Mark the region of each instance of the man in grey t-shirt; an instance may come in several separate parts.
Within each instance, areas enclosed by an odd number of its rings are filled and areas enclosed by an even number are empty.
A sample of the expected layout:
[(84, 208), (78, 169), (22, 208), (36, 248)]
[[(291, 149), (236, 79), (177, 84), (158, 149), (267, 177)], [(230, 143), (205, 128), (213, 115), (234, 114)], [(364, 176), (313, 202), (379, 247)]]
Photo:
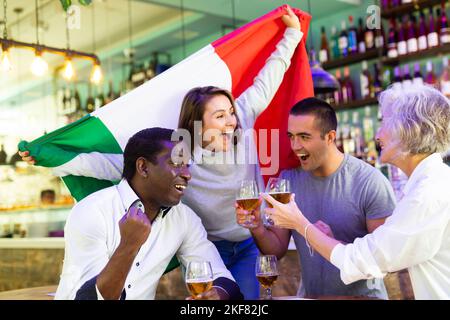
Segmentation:
[[(280, 176), (289, 180), (298, 206), (306, 217), (325, 233), (334, 238), (345, 243), (353, 242), (355, 238), (361, 237), (375, 230), (392, 212), (395, 206), (395, 195), (389, 182), (379, 171), (368, 164), (349, 155), (341, 153), (335, 145), (337, 121), (335, 112), (329, 104), (316, 98), (307, 98), (297, 103), (291, 110), (288, 122), (288, 133), (292, 149), (299, 158), (302, 167), (283, 171)], [(264, 227), (258, 213), (254, 216), (257, 226), (251, 232), (262, 254), (274, 254), (281, 258), (286, 253), (291, 235), (293, 236), (299, 255), (302, 271), (302, 279), (299, 289), (299, 295), (312, 297), (332, 295), (377, 297), (387, 299), (387, 293), (382, 279), (362, 280), (346, 286), (340, 279), (339, 270), (318, 254), (311, 255), (303, 237), (294, 230), (283, 229), (274, 227)], [(237, 208), (237, 220), (244, 219), (248, 212)]]

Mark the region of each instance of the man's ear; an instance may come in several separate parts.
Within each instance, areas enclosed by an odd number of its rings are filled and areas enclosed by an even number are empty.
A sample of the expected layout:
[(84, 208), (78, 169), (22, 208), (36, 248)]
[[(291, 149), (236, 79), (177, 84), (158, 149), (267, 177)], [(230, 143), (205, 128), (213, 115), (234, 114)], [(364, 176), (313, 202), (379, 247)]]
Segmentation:
[(334, 143), (336, 139), (336, 131), (334, 130), (332, 130), (328, 132), (327, 137), (327, 143), (330, 144)]
[(136, 173), (142, 177), (145, 178), (147, 178), (149, 173), (148, 160), (143, 157), (139, 157), (136, 161)]

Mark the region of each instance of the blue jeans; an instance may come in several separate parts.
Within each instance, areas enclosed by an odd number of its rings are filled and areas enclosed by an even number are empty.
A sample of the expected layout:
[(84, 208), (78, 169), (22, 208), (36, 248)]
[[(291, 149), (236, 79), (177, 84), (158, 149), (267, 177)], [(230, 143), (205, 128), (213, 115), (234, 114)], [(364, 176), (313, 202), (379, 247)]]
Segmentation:
[(259, 284), (255, 275), (255, 266), (257, 257), (259, 253), (258, 249), (252, 237), (240, 242), (233, 242), (225, 240), (217, 241), (213, 241), (224, 263), (235, 279), (240, 288), (240, 289), (246, 300), (254, 300), (259, 299)]

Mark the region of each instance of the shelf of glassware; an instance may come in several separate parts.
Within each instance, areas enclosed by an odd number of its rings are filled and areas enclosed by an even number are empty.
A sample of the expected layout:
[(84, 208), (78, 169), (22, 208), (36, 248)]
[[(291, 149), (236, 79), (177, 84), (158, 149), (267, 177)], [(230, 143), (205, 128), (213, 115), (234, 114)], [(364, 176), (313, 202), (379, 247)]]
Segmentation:
[(332, 105), (335, 110), (345, 110), (361, 108), (361, 107), (368, 106), (377, 105), (378, 101), (376, 97), (373, 98), (371, 97), (368, 98), (355, 100), (344, 104)]
[(392, 66), (400, 64), (406, 62), (414, 61), (431, 57), (436, 57), (440, 55), (450, 54), (450, 43), (442, 45), (424, 50), (418, 51), (414, 53), (411, 53), (393, 58), (384, 57), (382, 60), (383, 64)]
[(422, 10), (431, 6), (439, 5), (444, 1), (440, 0), (415, 0), (413, 2), (396, 6), (396, 7), (384, 9), (382, 10), (381, 15), (383, 18), (388, 19), (406, 14), (408, 14), (414, 11)]

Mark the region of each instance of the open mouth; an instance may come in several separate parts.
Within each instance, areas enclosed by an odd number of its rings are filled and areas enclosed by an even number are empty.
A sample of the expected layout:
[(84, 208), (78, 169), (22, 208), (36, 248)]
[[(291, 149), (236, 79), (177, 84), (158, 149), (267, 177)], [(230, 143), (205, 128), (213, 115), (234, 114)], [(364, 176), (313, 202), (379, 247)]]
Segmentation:
[(186, 188), (188, 186), (181, 184), (175, 184), (175, 188), (180, 192), (183, 192)]
[(310, 156), (309, 154), (302, 152), (303, 153), (298, 153), (297, 155), (302, 161), (306, 161)]

